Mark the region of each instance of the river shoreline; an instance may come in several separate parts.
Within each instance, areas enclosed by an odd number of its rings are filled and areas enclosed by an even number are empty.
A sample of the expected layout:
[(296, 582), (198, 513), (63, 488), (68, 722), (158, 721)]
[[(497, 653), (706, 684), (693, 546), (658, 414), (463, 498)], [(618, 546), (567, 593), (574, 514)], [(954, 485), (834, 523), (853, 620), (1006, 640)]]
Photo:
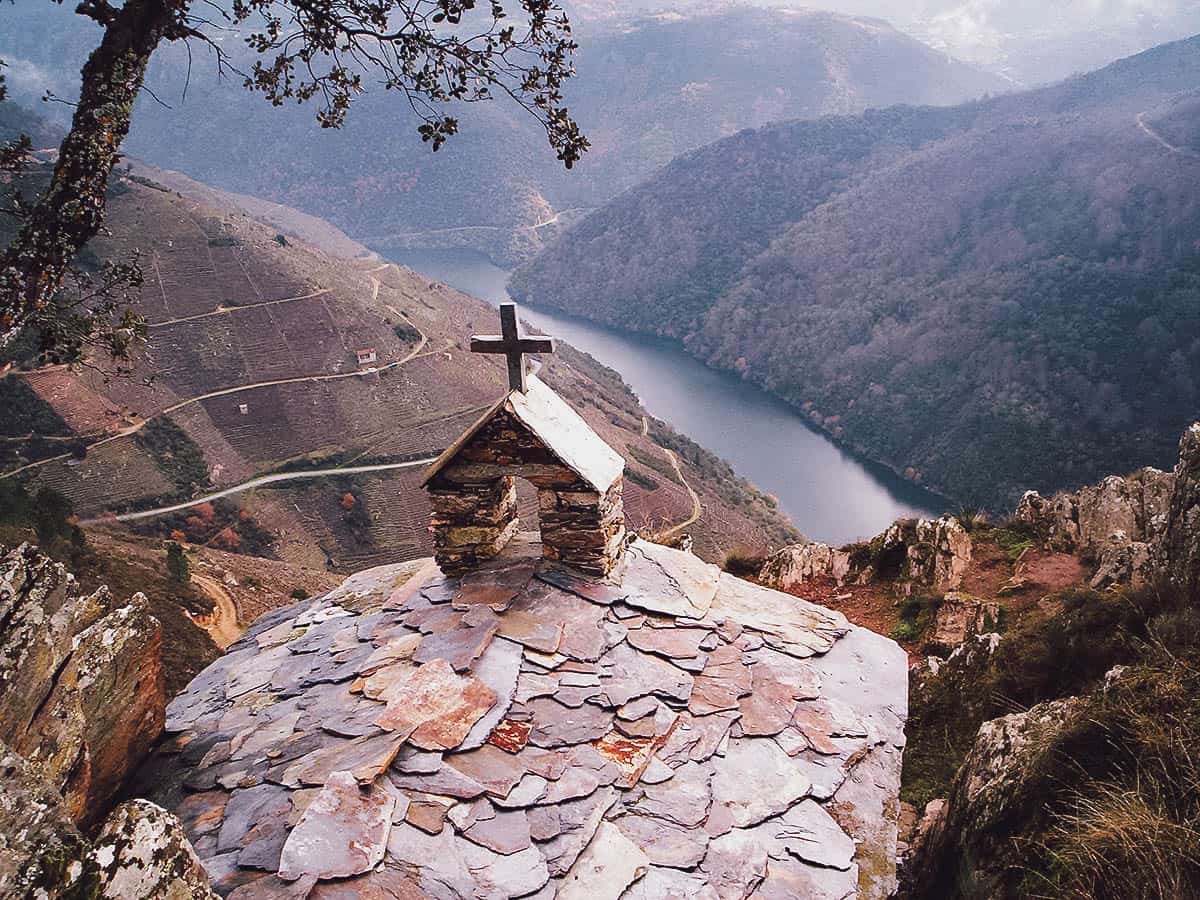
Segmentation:
[[(948, 507), (946, 500), (901, 477), (888, 467), (864, 458), (838, 442), (781, 399), (729, 373), (708, 366), (691, 355), (676, 341), (620, 331), (540, 305), (522, 305), (522, 316), (532, 326), (566, 341), (619, 373), (650, 413), (729, 462), (737, 473), (776, 498), (797, 529), (813, 540), (838, 545), (874, 536), (897, 519), (936, 515)], [(387, 258), (494, 304), (510, 299), (506, 289), (508, 273), (481, 254), (459, 251), (428, 252), (390, 253)]]

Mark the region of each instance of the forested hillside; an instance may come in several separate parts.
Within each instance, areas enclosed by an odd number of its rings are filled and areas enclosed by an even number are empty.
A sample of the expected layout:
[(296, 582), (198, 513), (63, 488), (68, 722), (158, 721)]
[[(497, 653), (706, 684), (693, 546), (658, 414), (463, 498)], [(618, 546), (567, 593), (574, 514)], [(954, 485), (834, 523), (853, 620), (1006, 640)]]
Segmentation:
[(1200, 96), (1200, 38), (1152, 50), (1049, 88), (946, 109), (901, 107), (859, 116), (782, 124), (736, 135), (687, 155), (580, 223), (555, 246), (513, 276), (513, 295), (631, 329), (673, 336), (712, 365), (736, 371), (789, 401), (851, 447), (959, 500), (1003, 507), (1027, 486), (1050, 491), (1146, 462), (1169, 463), (1177, 434), (1200, 406), (1200, 163), (1193, 112)]
[[(901, 102), (950, 103), (1006, 88), (1005, 81), (954, 61), (879, 21), (824, 13), (735, 7), (697, 15), (664, 14), (616, 24), (606, 20), (580, 25), (576, 75), (563, 88), (572, 113), (592, 142), (592, 149), (570, 173), (555, 160), (535, 119), (506, 104), (492, 103), (456, 107), (461, 131), (435, 155), (420, 141), (402, 98), (368, 85), (343, 131), (322, 131), (309, 108), (290, 105), (275, 110), (246, 92), (236, 74), (217, 80), (207, 63), (177, 47), (164, 47), (156, 56), (147, 81), (155, 96), (140, 98), (126, 150), (131, 154), (219, 187), (281, 202), (327, 219), (377, 249), (466, 246), (484, 250), (500, 261), (521, 257), (541, 246), (558, 228), (638, 182), (676, 155), (742, 129), (793, 118), (852, 112)], [(30, 64), (48, 77), (77, 67), (94, 34), (76, 15), (40, 1), (22, 0), (5, 17), (21, 26), (0, 35), (0, 56)], [(225, 34), (220, 42), (241, 67), (237, 35)], [(37, 81), (26, 77), (13, 90)]]

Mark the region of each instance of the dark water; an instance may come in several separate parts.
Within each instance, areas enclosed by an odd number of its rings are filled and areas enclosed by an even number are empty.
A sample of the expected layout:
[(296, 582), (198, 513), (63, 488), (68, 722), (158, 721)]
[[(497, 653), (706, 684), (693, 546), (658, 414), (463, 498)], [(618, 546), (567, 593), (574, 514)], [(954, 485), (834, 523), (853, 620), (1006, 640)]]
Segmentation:
[[(561, 338), (619, 372), (651, 413), (730, 462), (738, 473), (775, 497), (794, 523), (809, 538), (837, 545), (877, 534), (897, 518), (942, 512), (944, 502), (885, 470), (858, 460), (812, 429), (788, 405), (737, 379), (702, 365), (672, 342), (612, 330), (575, 317), (523, 306), (522, 318), (549, 334)], [(508, 273), (472, 251), (390, 252), (387, 258), (495, 304), (510, 299), (505, 288)]]

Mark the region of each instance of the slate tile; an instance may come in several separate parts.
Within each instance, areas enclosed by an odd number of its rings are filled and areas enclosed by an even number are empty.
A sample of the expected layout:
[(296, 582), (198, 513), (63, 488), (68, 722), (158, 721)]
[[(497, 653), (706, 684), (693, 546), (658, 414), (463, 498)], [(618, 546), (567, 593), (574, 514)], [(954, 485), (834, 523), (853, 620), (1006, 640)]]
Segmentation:
[(676, 768), (674, 777), (668, 781), (657, 785), (642, 784), (643, 795), (634, 806), (638, 813), (663, 819), (688, 828), (696, 827), (706, 818), (712, 798), (710, 787), (711, 769), (710, 765), (689, 762)]
[(403, 790), (460, 799), (473, 799), (481, 796), (486, 792), (486, 787), (449, 765), (443, 765), (437, 772), (429, 774), (406, 774), (394, 772), (390, 775), (391, 782), (397, 787)]
[(630, 546), (626, 554), (627, 561), (622, 584), (625, 604), (658, 614), (701, 619), (707, 614), (717, 592), (719, 569), (690, 554), (672, 550), (659, 545), (639, 540)]
[(849, 870), (853, 863), (856, 849), (854, 841), (846, 834), (826, 809), (814, 800), (808, 799), (798, 803), (770, 824), (777, 840), (783, 843), (788, 853), (803, 861), (817, 866), (845, 871)]
[(731, 741), (726, 758), (717, 762), (711, 784), (713, 804), (728, 808), (734, 825), (740, 828), (750, 827), (785, 811), (795, 803), (810, 794), (813, 784), (793, 763), (784, 751), (773, 740), (748, 738)]
[(536, 809), (529, 812), (531, 832), (545, 833), (554, 830), (555, 834), (545, 840), (540, 849), (545, 857), (550, 874), (555, 877), (563, 876), (573, 866), (595, 835), (605, 815), (618, 800), (618, 792), (609, 786), (596, 791), (584, 798), (565, 802), (557, 806), (547, 808), (555, 810), (553, 814), (539, 814)]
[(651, 864), (645, 854), (610, 822), (601, 822), (593, 839), (563, 878), (558, 891), (558, 900), (596, 900), (596, 898), (620, 896), (628, 886), (646, 873)]
[(308, 894), (307, 900), (427, 900), (429, 895), (420, 887), (419, 882), (400, 870), (385, 867), (345, 881), (317, 883)]
[[(306, 900), (316, 884), (316, 877), (310, 876), (291, 882), (287, 882), (277, 876), (258, 873), (258, 877), (238, 887), (228, 894), (229, 900)], [(223, 885), (214, 881), (214, 886), (220, 891)]]
[(711, 633), (702, 629), (649, 627), (643, 627), (628, 631), (626, 639), (633, 647), (644, 652), (652, 653), (672, 659), (684, 659), (697, 657), (700, 652), (700, 645)]
[(244, 839), (259, 819), (283, 811), (285, 818), (291, 803), (288, 790), (276, 785), (265, 784), (232, 792), (225, 803), (217, 841), (217, 850), (222, 853), (245, 847)]
[(620, 644), (605, 653), (604, 662), (611, 665), (610, 673), (602, 678), (603, 697), (608, 706), (621, 706), (636, 698), (650, 694), (673, 698), (684, 702), (688, 701), (693, 689), (693, 676), (680, 670), (665, 660), (636, 650), (627, 644)]
[(530, 831), (531, 838), (541, 842), (548, 841), (561, 833), (562, 827), (558, 806), (535, 806), (526, 810), (526, 816)]
[(519, 808), (532, 807), (544, 793), (551, 782), (545, 778), (528, 772), (506, 796), (493, 798), (495, 805), (502, 808)]
[(437, 772), (443, 764), (443, 754), (439, 752), (433, 752), (423, 751), (411, 746), (404, 746), (398, 753), (392, 764), (393, 769), (398, 772), (406, 774), (431, 774)]
[(549, 748), (582, 743), (598, 739), (610, 730), (613, 717), (611, 713), (597, 706), (586, 704), (577, 709), (568, 709), (551, 698), (536, 698), (525, 705), (532, 714), (533, 727), (530, 736), (530, 743), (538, 747)]
[(563, 633), (563, 624), (559, 622), (546, 622), (533, 613), (522, 610), (511, 610), (500, 616), (499, 634), (532, 650), (547, 654), (554, 654), (560, 646)]
[(288, 838), (279, 861), (279, 877), (291, 881), (310, 874), (320, 879), (344, 878), (359, 875), (372, 869), (383, 860), (392, 824), (392, 813), (395, 802), (394, 796), (384, 788), (373, 785), (363, 789), (350, 771), (338, 771), (329, 776), (321, 792), (309, 805)]
[(615, 820), (618, 829), (645, 853), (652, 864), (680, 869), (689, 869), (699, 864), (704, 857), (708, 846), (708, 836), (698, 829), (683, 828), (663, 820), (647, 816), (625, 815)]
[(435, 659), (412, 672), (402, 684), (396, 683), (394, 698), (375, 722), (381, 727), (393, 731), (417, 747), (429, 750), (452, 749), (460, 745), (472, 728), (493, 706), (497, 698), (491, 689), (474, 677), (457, 675), (446, 660)]
[(705, 859), (701, 865), (701, 870), (707, 875), (709, 883), (721, 900), (743, 900), (751, 895), (766, 876), (768, 859), (767, 847), (752, 830), (735, 829), (710, 841)]
[(451, 602), (453, 609), (465, 610), (477, 605), (490, 606), (495, 612), (501, 612), (509, 607), (515, 598), (526, 589), (534, 575), (535, 561), (531, 559), (523, 559), (470, 573), (461, 578)]
[(473, 843), (464, 843), (459, 849), (475, 883), (475, 896), (490, 897), (522, 897), (533, 893), (546, 884), (550, 877), (544, 860), (540, 852), (532, 846), (508, 855), (500, 854)]
[(495, 728), (508, 712), (516, 693), (522, 658), (521, 645), (497, 636), (473, 667), (473, 675), (495, 693), (496, 698), (492, 706), (472, 727), (460, 745), (460, 749), (468, 750), (483, 746)]
[(537, 567), (537, 578), (551, 585), (600, 605), (609, 606), (623, 599), (623, 592), (618, 584), (581, 577), (576, 573), (565, 567), (551, 563), (542, 562)]
[(350, 771), (361, 784), (368, 784), (385, 771), (395, 757), (403, 741), (401, 736), (389, 732), (348, 740), (338, 740), (333, 745), (325, 747), (292, 764), (282, 773), (281, 782), (290, 787), (302, 785), (311, 786), (324, 785), (331, 774), (337, 771)]
[(467, 625), (465, 621), (457, 627), (444, 631), (426, 634), (414, 652), (412, 658), (416, 663), (428, 663), (437, 660), (446, 660), (456, 672), (466, 672), (472, 664), (485, 651), (498, 630), (498, 622), (494, 621), (478, 626)]
[(407, 823), (429, 834), (434, 835), (442, 833), (452, 803), (449, 799), (419, 794), (411, 794), (405, 818)]
[[(647, 874), (629, 887), (620, 900), (719, 900), (717, 892), (709, 885), (703, 876), (666, 868), (652, 867)], [(806, 900), (812, 900), (803, 894), (790, 895), (790, 900), (795, 900), (802, 897)]]
[(521, 779), (526, 771), (519, 757), (486, 743), (483, 747), (464, 753), (457, 753), (446, 757), (446, 764), (484, 787), (487, 792), (494, 796), (505, 797)]
[(694, 686), (689, 701), (689, 709), (693, 714), (701, 716), (717, 711), (737, 709), (739, 698), (751, 692), (753, 683), (751, 669), (743, 664), (740, 651), (732, 645), (724, 645), (710, 653), (704, 670), (694, 677)]
[(375, 648), (360, 667), (359, 674), (366, 677), (384, 667), (396, 663), (410, 660), (422, 638), (419, 633), (410, 631), (402, 626), (400, 632), (392, 634), (374, 644)]
[(198, 836), (218, 832), (223, 823), (227, 801), (231, 795), (222, 790), (187, 794), (175, 810), (193, 843)]
[(758, 887), (755, 897), (764, 900), (792, 900), (801, 896), (807, 900), (843, 900), (856, 894), (859, 886), (858, 866), (853, 866), (848, 872), (808, 865), (793, 859), (773, 859), (768, 860), (767, 876)]
[(530, 722), (521, 722), (510, 719), (505, 719), (498, 723), (489, 736), (488, 743), (512, 754), (518, 753), (527, 745), (532, 726)]
[(471, 826), (462, 832), (463, 837), (472, 842), (501, 855), (511, 855), (531, 847), (531, 838), (529, 824), (524, 810), (494, 811), (490, 817), (477, 819)]

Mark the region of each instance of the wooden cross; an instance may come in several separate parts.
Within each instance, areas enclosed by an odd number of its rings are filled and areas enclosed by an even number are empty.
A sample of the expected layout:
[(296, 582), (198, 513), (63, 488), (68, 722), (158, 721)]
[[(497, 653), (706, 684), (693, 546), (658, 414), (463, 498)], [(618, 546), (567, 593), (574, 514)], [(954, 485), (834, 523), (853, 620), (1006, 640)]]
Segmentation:
[(516, 304), (511, 302), (500, 303), (502, 334), (484, 336), (472, 335), (470, 343), (471, 352), (490, 354), (504, 354), (507, 358), (509, 388), (523, 393), (527, 392), (525, 353), (553, 353), (556, 349), (552, 338), (526, 336), (520, 328)]

